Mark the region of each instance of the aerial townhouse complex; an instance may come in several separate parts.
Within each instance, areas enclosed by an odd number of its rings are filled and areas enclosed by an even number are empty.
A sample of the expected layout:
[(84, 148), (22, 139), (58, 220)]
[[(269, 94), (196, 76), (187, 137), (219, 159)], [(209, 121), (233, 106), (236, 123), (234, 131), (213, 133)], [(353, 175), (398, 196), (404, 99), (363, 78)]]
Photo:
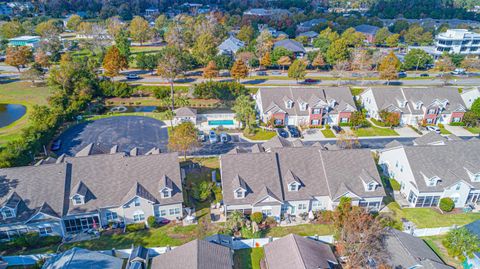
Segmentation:
[(356, 109), (355, 103), (352, 95), (348, 87), (307, 87), (303, 88), (281, 87), (273, 88), (261, 88), (255, 96), (257, 109), (261, 119), (264, 123), (273, 118), (275, 126), (292, 125), (318, 126), (327, 124), (334, 125), (341, 123), (348, 123), (352, 114)]
[(450, 29), (445, 32), (439, 34), (435, 38), (435, 55), (440, 56), (443, 52), (460, 54), (465, 55), (480, 55), (480, 34), (464, 29)]
[(146, 221), (149, 216), (154, 216), (158, 219), (174, 220), (183, 217), (183, 204), (182, 184), (177, 153), (160, 153), (158, 149), (153, 149), (144, 155), (138, 155), (136, 148), (129, 153), (117, 152), (117, 147), (102, 149), (91, 144), (73, 157), (61, 156), (56, 159), (50, 158), (41, 161), (34, 166), (19, 167), (0, 169), (0, 181), (7, 187), (0, 199), (0, 240), (30, 231), (35, 231), (42, 235), (66, 235), (104, 226), (113, 223), (124, 225)]
[(445, 87), (431, 88), (411, 88), (400, 87), (396, 88), (370, 88), (364, 91), (360, 96), (362, 106), (367, 110), (367, 116), (380, 120), (380, 113), (382, 110), (400, 114), (400, 125), (406, 125), (435, 124), (448, 124), (461, 122), (465, 113), (476, 99), (480, 97), (480, 90), (477, 88), (466, 89), (461, 92), (456, 88)]
[[(261, 212), (265, 215), (273, 217), (278, 221), (291, 215), (298, 216), (313, 211), (334, 209), (342, 197), (350, 197), (354, 204), (377, 212), (381, 207), (383, 198), (385, 194), (374, 160), (369, 150), (327, 150), (318, 144), (311, 147), (307, 147), (300, 144), (276, 143), (269, 141), (271, 146), (266, 148), (259, 146), (253, 148), (252, 152), (244, 153), (235, 151), (220, 157), (224, 205), (227, 214), (237, 209), (247, 214), (254, 212)], [(283, 138), (273, 138), (279, 140)]]

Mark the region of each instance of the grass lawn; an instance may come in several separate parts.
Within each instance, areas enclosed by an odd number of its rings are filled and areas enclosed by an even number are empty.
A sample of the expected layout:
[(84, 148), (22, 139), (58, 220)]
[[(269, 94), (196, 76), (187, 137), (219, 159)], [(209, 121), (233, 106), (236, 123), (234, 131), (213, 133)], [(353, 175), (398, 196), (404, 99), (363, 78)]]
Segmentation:
[(289, 226), (281, 227), (279, 226), (271, 228), (266, 234), (266, 237), (270, 236), (275, 237), (282, 237), (287, 235), (291, 233), (297, 234), (301, 236), (325, 235), (329, 235), (333, 234), (333, 228), (331, 225), (319, 224), (300, 224), (302, 225)]
[(442, 214), (437, 210), (433, 208), (407, 208), (401, 209), (397, 203), (391, 203), (387, 205), (394, 213), (395, 218), (399, 220), (402, 218), (405, 218), (415, 223), (418, 228), (427, 228), (444, 227), (456, 225), (464, 225), (479, 219), (480, 217), (480, 213), (452, 213)]
[(380, 136), (398, 136), (399, 134), (395, 131), (389, 128), (380, 128), (372, 126), (373, 127), (364, 128), (360, 128), (356, 130), (352, 131), (359, 137)]
[(332, 130), (328, 129), (324, 129), (326, 130), (321, 130), (321, 131), (325, 138), (334, 138), (336, 137)]
[(422, 238), (433, 251), (446, 263), (457, 268), (463, 268), (461, 262), (458, 260), (456, 260), (448, 255), (447, 251), (443, 245), (442, 243), (443, 239), (444, 241), (445, 235), (438, 235), (440, 236), (436, 236), (424, 237)]
[(113, 113), (93, 116), (87, 119), (88, 120), (97, 120), (105, 118), (120, 116), (141, 116), (148, 117), (163, 121), (166, 120), (165, 113), (149, 112), (127, 112), (123, 113)]
[(476, 134), (480, 134), (480, 127), (465, 127), (465, 129), (466, 129), (470, 132)]
[(255, 140), (268, 140), (276, 136), (276, 132), (274, 131), (270, 131), (259, 128), (260, 129), (257, 129), (254, 135), (245, 135), (248, 139)]
[(131, 53), (133, 54), (137, 54), (142, 52), (145, 53), (156, 53), (160, 51), (165, 47), (163, 46), (131, 46)]
[(0, 146), (5, 143), (18, 137), (22, 128), (28, 125), (28, 119), (34, 105), (47, 105), (47, 99), (51, 92), (48, 87), (32, 87), (30, 82), (17, 82), (3, 83), (0, 80), (0, 102), (6, 104), (20, 104), (26, 106), (27, 110), (26, 114), (20, 119), (6, 127), (0, 128)]
[(446, 129), (443, 127), (444, 128), (440, 128), (440, 130), (441, 134), (448, 135), (452, 133)]
[(237, 269), (260, 269), (260, 262), (261, 260), (264, 256), (264, 249), (262, 248), (246, 248), (248, 249), (244, 249), (235, 251), (234, 256), (234, 268)]

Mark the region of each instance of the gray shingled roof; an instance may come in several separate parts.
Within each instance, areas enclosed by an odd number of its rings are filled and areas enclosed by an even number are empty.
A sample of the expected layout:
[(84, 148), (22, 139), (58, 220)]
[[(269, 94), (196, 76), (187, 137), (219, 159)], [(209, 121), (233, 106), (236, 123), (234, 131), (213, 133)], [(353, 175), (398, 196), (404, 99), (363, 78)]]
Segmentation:
[(182, 107), (175, 110), (175, 116), (178, 117), (196, 117), (197, 115), (197, 111), (198, 110), (187, 107)]
[[(476, 173), (480, 172), (480, 141), (476, 140), (470, 141), (452, 141), (443, 145), (407, 146), (403, 147), (413, 173), (416, 185), (419, 190), (425, 192), (433, 191), (442, 192), (446, 188), (456, 183), (460, 180), (463, 180), (476, 188), (480, 188), (480, 182), (472, 182), (466, 170), (475, 170), (469, 172)], [(427, 186), (424, 175), (428, 177), (438, 176), (440, 179), (436, 186)]]
[(359, 26), (354, 27), (356, 31), (361, 33), (375, 35), (376, 33), (380, 28), (376, 26), (363, 24), (361, 25), (357, 25)]
[(389, 253), (390, 263), (394, 268), (410, 268), (416, 265), (423, 265), (427, 268), (432, 269), (439, 269), (454, 268), (444, 264), (444, 263), (430, 248), (423, 240), (412, 235), (393, 229), (388, 231), (385, 241), (386, 249)]
[(280, 239), (278, 239), (264, 246), (265, 256), (265, 261), (268, 267), (268, 268), (283, 269), (329, 269), (338, 262), (331, 248), (328, 244), (302, 237), (294, 234), (290, 234)]
[[(37, 166), (20, 167), (0, 169), (0, 208), (8, 203), (12, 205), (13, 203), (18, 204), (17, 214), (17, 218), (2, 219), (0, 216), (0, 224), (8, 223), (27, 220), (38, 212), (43, 211), (46, 213), (53, 214), (53, 217), (62, 216), (66, 211), (64, 204), (65, 178), (67, 171), (67, 164), (64, 163), (60, 164), (48, 164)], [(11, 201), (16, 199), (16, 202)]]
[(282, 47), (292, 52), (297, 53), (306, 53), (306, 51), (302, 44), (300, 42), (290, 39), (283, 39), (285, 40), (280, 40), (274, 43), (274, 48), (278, 47)]
[[(114, 154), (102, 154), (85, 157), (69, 157), (65, 158), (65, 162), (73, 164), (71, 184), (74, 187), (80, 180), (87, 186), (95, 198), (82, 205), (74, 205), (70, 200), (69, 210), (69, 214), (94, 210), (104, 207), (119, 206), (137, 196), (142, 197), (156, 203), (165, 204), (179, 203), (183, 201), (180, 171), (177, 153), (153, 154), (149, 155), (127, 156), (121, 152)], [(165, 178), (166, 175), (172, 182), (174, 186), (171, 198), (162, 199), (159, 191), (162, 182)], [(75, 190), (70, 194), (73, 195)]]
[(309, 38), (314, 38), (318, 36), (319, 34), (317, 32), (313, 31), (309, 31), (302, 33), (297, 36), (305, 36)]
[[(230, 205), (239, 204), (254, 204), (258, 196), (267, 186), (280, 201), (291, 200), (308, 200), (315, 196), (330, 196), (333, 200), (348, 192), (361, 197), (377, 197), (386, 195), (380, 184), (375, 191), (366, 192), (362, 181), (372, 181), (382, 184), (374, 161), (369, 150), (350, 150), (324, 151), (320, 147), (272, 148), (271, 152), (243, 153), (221, 156), (221, 171), (223, 192), (225, 202)], [(236, 182), (238, 177), (244, 180), (249, 189), (245, 198), (241, 199), (235, 199), (233, 191), (239, 186)], [(302, 184), (297, 192), (288, 191), (288, 186), (293, 175)]]
[(152, 264), (151, 269), (233, 269), (233, 256), (231, 251), (229, 248), (202, 240), (197, 239), (176, 248), (164, 254), (157, 256), (152, 259)]
[(414, 144), (417, 145), (423, 145), (440, 144), (444, 144), (447, 140), (445, 137), (435, 132), (431, 131), (413, 140)]
[[(411, 88), (399, 87), (395, 88), (371, 88), (379, 111), (385, 109), (392, 111), (400, 111), (404, 113), (417, 115), (418, 114), (424, 115), (423, 109), (432, 106), (439, 106), (434, 102), (441, 102), (447, 99), (448, 103), (442, 113), (450, 113), (454, 111), (461, 111), (466, 108), (466, 106), (458, 91), (458, 89), (450, 87), (426, 88)], [(415, 104), (419, 102), (423, 103), (421, 109), (417, 109)], [(401, 101), (407, 101), (407, 105), (404, 107), (400, 107)]]
[(95, 251), (91, 251), (79, 248), (73, 248), (56, 256), (46, 261), (46, 262), (42, 267), (42, 269), (109, 269), (123, 269), (123, 260), (109, 255), (100, 253)]
[[(60, 162), (53, 164), (0, 169), (0, 206), (18, 204), (17, 218), (0, 219), (0, 224), (25, 221), (38, 212), (42, 212), (54, 217), (60, 217), (68, 214), (83, 213), (106, 207), (120, 206), (137, 196), (147, 199), (155, 203), (164, 204), (183, 203), (181, 179), (177, 153), (129, 156), (124, 153), (117, 153), (113, 154), (101, 154), (78, 157), (62, 157)], [(84, 205), (75, 205), (68, 199), (77, 193), (86, 197)], [(172, 197), (163, 199), (159, 191), (163, 185), (173, 189)], [(90, 153), (95, 151), (94, 147), (88, 147), (83, 153)]]
[(232, 36), (231, 36), (225, 40), (218, 46), (218, 50), (231, 52), (231, 53), (235, 54), (237, 51), (245, 46), (245, 43), (242, 41)]
[[(349, 87), (307, 87), (303, 88), (281, 87), (275, 87), (271, 88), (260, 88), (258, 94), (261, 99), (262, 110), (264, 113), (270, 109), (278, 108), (286, 112), (290, 115), (306, 116), (309, 115), (308, 107), (327, 105), (328, 101), (335, 100), (335, 107), (328, 113), (337, 114), (338, 112), (347, 110), (355, 111), (355, 104), (351, 93)], [(308, 105), (305, 111), (300, 110), (299, 100), (304, 100)], [(293, 101), (293, 106), (291, 109), (287, 109), (284, 99), (286, 99)]]

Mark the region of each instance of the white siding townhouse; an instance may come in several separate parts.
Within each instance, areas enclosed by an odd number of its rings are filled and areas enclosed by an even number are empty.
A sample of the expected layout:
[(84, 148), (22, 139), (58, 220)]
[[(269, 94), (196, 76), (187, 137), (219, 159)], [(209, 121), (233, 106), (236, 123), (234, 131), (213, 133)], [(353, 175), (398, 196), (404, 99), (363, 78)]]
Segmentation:
[(424, 122), (427, 124), (448, 124), (462, 121), (464, 113), (470, 108), (474, 100), (480, 97), (480, 92), (478, 88), (464, 89), (460, 94), (458, 89), (450, 87), (428, 88), (409, 88), (400, 87), (396, 88), (370, 88), (364, 91), (360, 96), (362, 105), (367, 111), (367, 116), (380, 120), (379, 112), (383, 110), (400, 114), (400, 124), (418, 125)]
[(268, 150), (261, 147), (254, 147), (251, 153), (242, 153), (235, 151), (220, 157), (223, 194), (226, 214), (239, 209), (246, 214), (254, 212), (261, 212), (266, 216), (274, 217), (278, 221), (293, 215), (297, 216), (314, 211), (335, 209), (342, 197), (352, 197), (352, 203), (375, 211), (380, 209), (385, 193), (374, 161), (369, 150), (325, 150), (320, 146), (304, 147), (299, 144), (289, 146), (285, 143), (278, 143), (278, 148), (269, 147)]
[(273, 88), (260, 88), (258, 92), (254, 97), (256, 101), (256, 108), (262, 121), (266, 122), (272, 118), (274, 119), (274, 124), (278, 126), (283, 125), (301, 125), (318, 126), (327, 124), (334, 125), (349, 122), (352, 114), (356, 109), (353, 97), (348, 87), (286, 87), (275, 87)]
[(154, 216), (159, 220), (163, 219), (176, 220), (183, 216), (183, 202), (182, 185), (177, 153), (160, 154), (159, 150), (154, 148), (144, 155), (138, 155), (138, 150), (134, 149), (129, 154), (117, 152), (118, 146), (105, 150), (91, 144), (72, 157), (61, 155), (58, 159), (50, 158), (41, 161), (33, 166), (0, 169), (0, 240), (7, 240), (16, 235), (30, 231), (36, 231), (43, 235), (65, 235), (105, 226), (112, 222), (127, 224), (145, 222), (149, 216)]
[(462, 208), (469, 204), (476, 205), (480, 202), (480, 140), (474, 138), (468, 141), (454, 140), (446, 140), (442, 143), (419, 143), (415, 146), (403, 146), (399, 144), (380, 151), (379, 156), (379, 163), (387, 175), (399, 182), (401, 186), (400, 193), (405, 199), (404, 206), (415, 207), (433, 207), (438, 205), (440, 199), (446, 197), (452, 198), (457, 208)]

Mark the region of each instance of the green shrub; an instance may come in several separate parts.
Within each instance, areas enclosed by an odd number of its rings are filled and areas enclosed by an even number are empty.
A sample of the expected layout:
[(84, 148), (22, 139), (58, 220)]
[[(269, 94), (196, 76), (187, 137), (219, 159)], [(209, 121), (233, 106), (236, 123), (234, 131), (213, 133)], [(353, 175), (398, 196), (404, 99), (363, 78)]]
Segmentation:
[(438, 127), (442, 129), (446, 128), (445, 127), (444, 124), (440, 123), (438, 123)]
[[(215, 185), (213, 187), (214, 197), (215, 195), (215, 201), (213, 202), (217, 203), (220, 203), (223, 199), (222, 189), (219, 187)], [(217, 175), (221, 174), (217, 172)]]
[(138, 223), (128, 224), (126, 227), (126, 232), (134, 232), (144, 230), (146, 229), (146, 227), (145, 223), (141, 222), (143, 223)]
[(339, 126), (344, 127), (346, 127), (350, 126), (350, 123), (346, 122), (341, 122), (343, 123), (339, 123)]
[(249, 91), (245, 86), (237, 82), (224, 82), (212, 81), (203, 82), (195, 85), (193, 91), (194, 96), (198, 98), (209, 99), (233, 100), (242, 95), (247, 95)]
[(156, 218), (153, 216), (149, 216), (147, 219), (147, 221), (148, 227), (153, 228), (157, 227), (156, 226)]
[(454, 122), (450, 123), (450, 126), (465, 126), (465, 123), (463, 122)]
[(58, 244), (61, 242), (62, 238), (59, 236), (40, 236), (38, 232), (29, 232), (24, 234), (23, 234), (14, 238), (11, 243), (11, 247), (29, 248), (36, 247), (44, 247), (53, 245)]
[(389, 181), (391, 186), (394, 191), (399, 191), (401, 187), (401, 184), (400, 186), (399, 182), (392, 178), (390, 178)]
[(153, 90), (153, 94), (155, 98), (160, 99), (169, 98), (170, 96), (170, 91), (169, 87), (155, 87)]
[(253, 213), (252, 213), (250, 217), (252, 221), (258, 224), (260, 224), (263, 220), (263, 216), (262, 212), (255, 212)]
[(196, 200), (200, 201), (204, 201), (208, 199), (211, 195), (212, 189), (212, 183), (207, 181), (203, 181), (201, 182), (193, 185), (193, 196)]
[(123, 82), (114, 82), (106, 80), (99, 82), (99, 87), (101, 92), (103, 96), (110, 97), (122, 97), (120, 98), (130, 97), (132, 93), (132, 88), (127, 83)]
[(455, 205), (454, 201), (450, 198), (446, 197), (440, 200), (440, 202), (439, 206), (441, 210), (447, 212), (451, 212), (453, 209)]
[(326, 124), (325, 127), (325, 129), (329, 130), (330, 128), (331, 130), (331, 126), (328, 124)]

